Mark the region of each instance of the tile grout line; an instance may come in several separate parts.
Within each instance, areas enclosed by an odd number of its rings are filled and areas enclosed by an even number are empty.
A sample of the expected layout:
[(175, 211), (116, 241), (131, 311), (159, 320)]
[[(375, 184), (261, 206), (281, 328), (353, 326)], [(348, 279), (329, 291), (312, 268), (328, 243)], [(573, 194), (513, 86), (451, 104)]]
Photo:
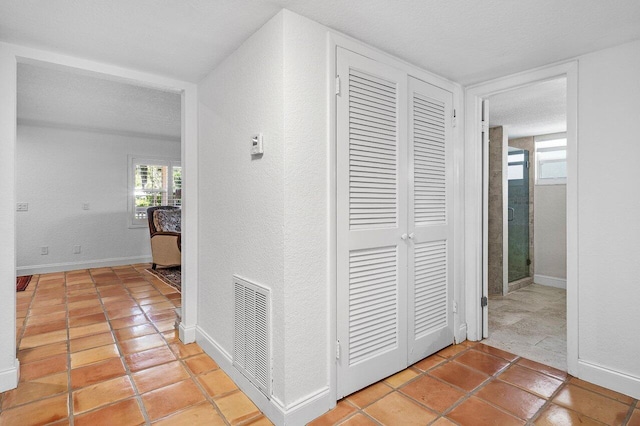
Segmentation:
[[(177, 358), (177, 360), (187, 373), (190, 379), (194, 383), (205, 398), (205, 401), (209, 402), (226, 425), (230, 425), (230, 423), (220, 410), (214, 400), (202, 386), (196, 377), (197, 377), (186, 364), (185, 359), (192, 358), (199, 355), (199, 354), (183, 358), (172, 350), (170, 345), (163, 333), (159, 329), (147, 313), (143, 311), (146, 317), (148, 318), (152, 325), (158, 332), (169, 349)], [(165, 416), (158, 419), (157, 420), (165, 419), (175, 414), (197, 405), (197, 403), (182, 408), (175, 412), (170, 413)], [(172, 302), (166, 295), (158, 290), (155, 284), (146, 277), (142, 278), (155, 288), (167, 301)], [(229, 395), (237, 391), (225, 393), (224, 396)], [(247, 419), (247, 421), (252, 420), (255, 418)], [(203, 351), (201, 354), (205, 354)], [(150, 274), (151, 277), (154, 277)]]
[[(134, 397), (142, 414), (144, 420), (147, 425), (151, 424), (150, 418), (141, 395), (135, 382), (131, 371), (126, 360), (126, 356), (123, 351), (114, 329), (111, 323), (112, 320), (109, 315), (102, 299), (102, 296), (98, 290), (100, 303), (101, 303), (106, 318), (117, 348), (120, 354), (120, 359), (123, 365), (125, 372), (134, 391)], [(137, 301), (133, 296), (129, 288), (115, 272), (112, 268), (109, 269), (119, 278), (120, 284), (127, 292), (134, 302), (140, 306)]]
[[(69, 313), (68, 296), (67, 274), (65, 271), (64, 276), (64, 288), (65, 308), (67, 327), (67, 367), (68, 365), (67, 372), (68, 400), (68, 411), (69, 409), (68, 417), (70, 426), (74, 426), (75, 419), (74, 418), (74, 411), (73, 392), (71, 376), (72, 367), (71, 360), (71, 351), (70, 344), (71, 346), (70, 329), (71, 331), (70, 323), (71, 319)], [(88, 271), (90, 276), (90, 272)]]
[[(490, 375), (488, 379), (487, 379), (470, 391), (467, 391), (461, 388), (465, 393), (465, 396), (452, 405), (442, 412), (442, 417), (444, 417), (451, 413), (454, 409), (461, 405), (472, 397), (476, 395), (481, 389), (485, 387), (490, 383), (497, 379), (498, 376), (494, 375)], [(504, 372), (512, 366), (516, 364), (520, 357), (515, 357), (512, 361), (504, 360), (509, 362), (503, 369), (499, 370), (500, 374)], [(485, 399), (479, 398), (488, 404), (493, 407), (498, 409), (503, 412), (508, 414), (513, 417), (518, 418), (518, 417), (500, 407), (498, 407), (488, 401), (483, 400)], [(440, 380), (444, 383), (451, 385), (456, 386), (450, 383)], [(468, 349), (460, 353), (466, 352), (472, 348), (468, 348)], [(450, 420), (448, 416), (446, 420)], [(431, 377), (436, 377), (434, 376), (428, 375)]]

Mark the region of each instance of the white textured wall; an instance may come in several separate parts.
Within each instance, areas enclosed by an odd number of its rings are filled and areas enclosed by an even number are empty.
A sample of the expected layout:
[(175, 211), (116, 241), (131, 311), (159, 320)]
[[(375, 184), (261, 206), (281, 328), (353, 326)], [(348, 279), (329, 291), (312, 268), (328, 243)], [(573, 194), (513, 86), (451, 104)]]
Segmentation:
[(284, 15), (284, 147), (284, 259), (286, 332), (285, 349), (285, 371), (287, 387), (284, 402), (289, 405), (328, 386), (329, 356), (328, 326), (331, 322), (328, 301), (329, 286), (328, 277), (328, 241), (329, 213), (328, 209), (329, 171), (327, 123), (327, 28), (317, 23), (285, 10)]
[[(232, 354), (232, 275), (236, 274), (271, 289), (272, 299), (273, 398), (284, 411), (329, 388), (329, 369), (328, 246), (328, 167), (327, 106), (327, 28), (288, 11), (283, 11), (270, 21), (200, 83), (200, 268), (199, 327), (210, 336), (223, 351)], [(257, 159), (249, 156), (250, 136), (256, 132), (264, 133), (264, 157)]]
[[(129, 170), (128, 155), (152, 157), (180, 158), (180, 141), (161, 141), (136, 137), (43, 127), (18, 126), (17, 139), (16, 186), (17, 202), (30, 203), (28, 212), (16, 212), (17, 244), (17, 270), (37, 271), (39, 267), (67, 270), (110, 259), (122, 259), (123, 264), (151, 255), (147, 227), (130, 229), (128, 176)], [(40, 246), (49, 246), (49, 255), (40, 255)], [(75, 244), (82, 247), (81, 254), (72, 254)], [(82, 210), (82, 203), (90, 203), (90, 210)]]
[[(233, 352), (233, 303), (232, 278), (234, 274), (267, 287), (271, 290), (272, 301), (273, 357), (274, 379), (272, 393), (280, 400), (284, 400), (285, 390), (284, 324), (285, 320), (284, 297), (284, 217), (283, 54), (283, 16), (281, 12), (259, 30), (199, 84), (199, 252), (200, 276), (198, 305), (198, 325), (230, 356)], [(260, 132), (264, 134), (264, 157), (252, 158), (250, 151), (251, 135)]]
[(0, 44), (0, 199), (0, 234), (2, 238), (0, 245), (0, 323), (4, 326), (0, 327), (0, 385), (0, 392), (13, 388), (17, 385), (18, 380), (15, 338), (16, 313), (15, 270), (15, 187), (14, 183), (15, 161), (16, 86), (16, 58)]
[(640, 352), (640, 291), (638, 265), (640, 257), (640, 198), (638, 194), (638, 159), (640, 155), (640, 77), (640, 41), (582, 56), (579, 63), (579, 125), (578, 156), (579, 178), (578, 186), (579, 242), (578, 310), (579, 314), (579, 359), (640, 379), (640, 364), (637, 359)]
[(535, 230), (534, 241), (535, 274), (555, 278), (566, 279), (567, 263), (567, 255), (566, 234), (567, 230), (566, 199), (566, 185), (536, 185), (534, 191), (535, 206), (534, 215)]

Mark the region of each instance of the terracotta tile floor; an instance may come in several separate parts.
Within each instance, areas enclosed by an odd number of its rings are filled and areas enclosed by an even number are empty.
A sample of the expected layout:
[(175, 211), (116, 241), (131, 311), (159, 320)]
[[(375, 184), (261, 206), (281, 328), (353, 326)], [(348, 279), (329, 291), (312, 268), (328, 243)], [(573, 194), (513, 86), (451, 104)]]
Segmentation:
[[(174, 308), (180, 306), (180, 294), (145, 271), (148, 264), (96, 269), (35, 276), (26, 291), (17, 294), (17, 341), (21, 366), (21, 380), (17, 389), (0, 394), (0, 425), (132, 425), (143, 424), (166, 425), (267, 425), (271, 424), (233, 382), (197, 344), (182, 345), (174, 329), (175, 315)], [(640, 426), (640, 404), (637, 400), (572, 377), (561, 371), (486, 345), (467, 342), (445, 349), (386, 379), (341, 400), (334, 409), (309, 424), (313, 425), (512, 425), (617, 425)]]
[(466, 342), (460, 345), (450, 346), (401, 372), (345, 398), (331, 411), (311, 422), (311, 426), (343, 425), (348, 426), (387, 425), (467, 425), (474, 426), (543, 425), (548, 426), (583, 425), (617, 425), (640, 426), (640, 404), (638, 400), (572, 377), (562, 371), (480, 343)]
[(20, 383), (17, 389), (0, 394), (0, 425), (136, 425), (140, 424), (169, 425), (259, 425), (271, 424), (218, 366), (197, 344), (182, 345), (174, 328), (176, 318), (175, 309), (181, 305), (180, 293), (147, 272), (148, 264), (128, 266), (75, 271), (34, 276), (26, 291), (17, 293), (17, 343), (21, 369)]

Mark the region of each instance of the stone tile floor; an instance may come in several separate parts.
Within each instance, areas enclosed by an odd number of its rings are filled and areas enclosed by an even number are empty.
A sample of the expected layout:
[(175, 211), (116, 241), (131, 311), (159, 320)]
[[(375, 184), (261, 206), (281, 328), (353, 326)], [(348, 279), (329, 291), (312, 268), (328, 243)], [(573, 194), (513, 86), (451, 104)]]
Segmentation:
[(485, 339), (483, 343), (514, 353), (526, 358), (567, 371), (566, 312), (566, 290), (536, 284), (532, 284), (512, 292), (505, 296), (489, 296), (489, 338)]
[[(26, 292), (18, 293), (18, 320), (17, 335), (22, 378), (17, 389), (0, 394), (0, 425), (193, 425), (267, 425), (271, 424), (218, 366), (197, 344), (182, 345), (174, 331), (175, 307), (180, 305), (180, 294), (145, 271), (147, 264), (35, 276)], [(345, 398), (334, 409), (309, 424), (314, 425), (519, 425), (640, 425), (640, 407), (637, 400), (574, 378), (561, 371), (483, 344), (466, 342), (445, 349), (384, 380)]]

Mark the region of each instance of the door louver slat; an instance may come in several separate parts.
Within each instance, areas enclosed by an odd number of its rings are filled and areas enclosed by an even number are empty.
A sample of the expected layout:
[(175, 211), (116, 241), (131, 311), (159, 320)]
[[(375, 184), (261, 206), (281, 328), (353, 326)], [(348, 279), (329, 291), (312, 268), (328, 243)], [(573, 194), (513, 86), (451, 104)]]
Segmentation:
[(396, 335), (397, 323), (397, 251), (396, 247), (384, 247), (373, 249), (358, 250), (350, 252), (349, 269), (349, 365), (355, 364), (389, 348), (394, 347), (397, 343)]
[(414, 207), (415, 222), (416, 226), (427, 225), (437, 225), (446, 224), (447, 209), (446, 190), (446, 183), (445, 108), (442, 102), (413, 93), (413, 108), (414, 130), (413, 134), (414, 164), (414, 196), (415, 200)]
[(394, 83), (351, 69), (349, 75), (349, 222), (350, 229), (382, 228), (396, 226), (397, 220), (397, 152), (396, 87)]
[(415, 304), (415, 333), (417, 337), (447, 326), (447, 253), (447, 242), (443, 240), (416, 244), (415, 255), (415, 267), (416, 271), (414, 296)]

